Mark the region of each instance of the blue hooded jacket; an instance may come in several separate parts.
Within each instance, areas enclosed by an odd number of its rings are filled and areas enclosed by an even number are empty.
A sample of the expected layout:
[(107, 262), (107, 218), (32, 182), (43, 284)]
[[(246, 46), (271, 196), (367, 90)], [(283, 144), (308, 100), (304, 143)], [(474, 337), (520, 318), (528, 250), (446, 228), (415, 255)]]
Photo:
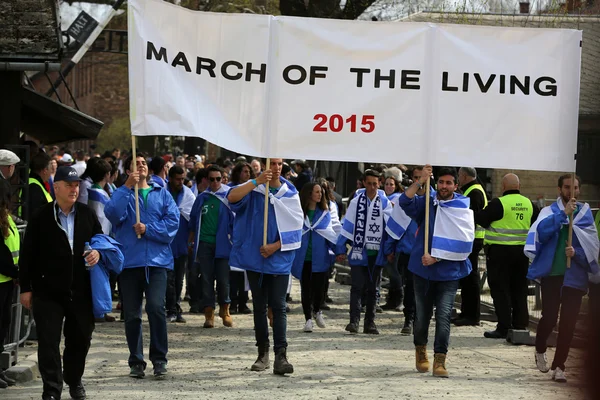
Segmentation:
[[(424, 240), (425, 200), (425, 196), (415, 196), (411, 199), (406, 196), (399, 197), (397, 206), (401, 206), (407, 216), (414, 220), (418, 227), (415, 241), (411, 253), (408, 267), (411, 272), (425, 279), (435, 281), (449, 281), (462, 279), (470, 274), (472, 266), (468, 258), (463, 261), (458, 261), (442, 260), (430, 266), (423, 266), (421, 259), (424, 253)], [(435, 218), (437, 212), (437, 208), (433, 203), (435, 192), (432, 191), (429, 198), (430, 204), (429, 233), (429, 252), (431, 248), (434, 230)], [(461, 196), (456, 193), (455, 196)]]
[[(295, 256), (295, 250), (285, 251), (278, 250), (267, 258), (263, 258), (259, 251), (263, 243), (264, 212), (265, 196), (257, 191), (252, 191), (236, 203), (230, 203), (231, 208), (235, 215), (233, 231), (233, 245), (230, 257), (230, 265), (237, 268), (266, 274), (279, 275), (289, 275)], [(268, 211), (267, 234), (267, 243), (270, 244), (281, 240), (274, 207), (269, 204)], [(287, 183), (289, 195), (297, 195), (297, 190), (293, 185), (281, 177), (280, 181)]]
[[(334, 255), (329, 252), (335, 249), (335, 245), (318, 233), (310, 230), (303, 234), (301, 247), (295, 250), (295, 255), (292, 270), (292, 275), (298, 279), (301, 279), (306, 255), (308, 248), (309, 240), (312, 239), (312, 272), (314, 273), (327, 272), (334, 261)], [(314, 221), (318, 221), (324, 211), (319, 208), (317, 207), (314, 217)], [(324, 212), (329, 213), (329, 209)]]
[(92, 293), (92, 303), (94, 318), (100, 318), (112, 311), (112, 297), (109, 271), (118, 275), (122, 272), (124, 257), (121, 250), (122, 246), (108, 235), (96, 235), (91, 238), (90, 246), (102, 255), (97, 265), (90, 270), (90, 278)]
[[(216, 239), (215, 258), (226, 259), (230, 258), (232, 247), (231, 239), (233, 235), (233, 227), (234, 215), (230, 208), (220, 201)], [(208, 189), (198, 195), (195, 201), (190, 215), (189, 232), (195, 232), (195, 241), (194, 260), (196, 260), (198, 248), (199, 237), (200, 233), (198, 228), (204, 203), (209, 196), (215, 195)], [(223, 194), (226, 196), (229, 190)]]
[[(532, 280), (542, 278), (550, 275), (561, 228), (568, 223), (568, 218), (565, 212), (561, 210), (554, 203), (550, 206), (553, 213), (539, 222), (537, 229), (540, 247), (536, 255), (529, 268), (527, 278)], [(571, 260), (571, 267), (566, 269), (564, 279), (563, 286), (565, 286), (585, 291), (588, 289), (588, 272), (593, 272), (586, 258), (585, 253), (575, 233), (572, 238), (572, 245), (575, 250), (575, 255)], [(589, 214), (588, 218), (593, 222), (592, 212), (588, 210)], [(583, 203), (577, 203), (578, 211), (583, 207)]]
[(125, 259), (124, 268), (155, 267), (173, 269), (173, 256), (170, 245), (178, 231), (180, 214), (176, 204), (169, 192), (155, 184), (151, 183), (152, 190), (148, 194), (146, 203), (140, 194), (139, 199), (140, 222), (146, 225), (146, 232), (138, 239), (133, 227), (136, 221), (134, 190), (123, 185), (115, 191), (109, 203), (105, 204), (105, 213), (112, 225), (115, 238), (123, 245)]
[(400, 240), (397, 240), (392, 237), (388, 235), (386, 240), (384, 243), (384, 255), (388, 255), (393, 253), (398, 254), (406, 254), (410, 255), (416, 240), (417, 229), (417, 225), (414, 220), (412, 220)]

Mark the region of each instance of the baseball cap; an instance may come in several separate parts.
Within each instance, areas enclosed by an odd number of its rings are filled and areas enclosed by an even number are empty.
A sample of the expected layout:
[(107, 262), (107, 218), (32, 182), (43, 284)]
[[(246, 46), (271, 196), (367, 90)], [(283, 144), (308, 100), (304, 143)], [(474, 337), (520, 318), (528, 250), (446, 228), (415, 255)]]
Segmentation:
[(73, 158), (70, 154), (66, 153), (61, 157), (60, 162), (63, 163), (71, 163), (73, 162)]
[(81, 181), (76, 170), (72, 167), (68, 166), (61, 166), (57, 168), (56, 173), (54, 177), (54, 182), (64, 181), (69, 182)]
[(16, 164), (20, 162), (20, 158), (13, 152), (9, 150), (5, 149), (0, 149), (0, 166), (8, 166)]

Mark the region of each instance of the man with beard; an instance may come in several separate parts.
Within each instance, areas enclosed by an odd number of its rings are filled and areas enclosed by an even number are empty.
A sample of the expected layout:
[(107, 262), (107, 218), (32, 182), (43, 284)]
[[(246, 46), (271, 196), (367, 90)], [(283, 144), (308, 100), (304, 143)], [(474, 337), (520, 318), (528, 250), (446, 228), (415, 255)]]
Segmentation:
[(527, 303), (528, 288), (527, 273), (530, 262), (523, 252), (528, 232), (533, 223), (537, 218), (538, 212), (529, 199), (520, 194), (520, 184), (518, 176), (514, 174), (506, 174), (502, 180), (502, 186), (503, 196), (492, 200), (485, 209), (475, 215), (475, 222), (486, 229), (484, 244), (489, 246), (487, 250), (487, 263), (488, 281), (498, 321), (496, 330), (484, 332), (485, 338), (506, 339), (509, 329), (526, 330), (529, 324), (529, 317)]
[[(429, 199), (416, 193), (426, 184), (427, 178), (431, 175), (432, 167), (426, 164), (418, 181), (412, 184), (398, 200), (398, 206), (404, 210), (405, 214), (417, 223), (418, 227), (416, 240), (409, 260), (409, 270), (413, 273), (416, 308), (416, 314), (414, 330), (414, 342), (416, 350), (416, 369), (422, 373), (429, 371), (429, 362), (427, 356), (428, 331), (431, 318), (435, 306), (436, 327), (435, 332), (433, 376), (448, 377), (445, 363), (450, 337), (450, 321), (454, 300), (460, 280), (471, 272), (471, 264), (468, 258), (472, 248), (475, 232), (473, 213), (469, 208), (469, 199), (455, 192), (458, 184), (456, 170), (452, 168), (441, 168), (437, 182), (438, 191), (431, 190)], [(425, 219), (426, 201), (430, 202), (429, 229), (429, 246), (425, 250)]]
[[(537, 331), (535, 359), (538, 369), (544, 373), (552, 370), (551, 379), (557, 382), (566, 382), (565, 365), (574, 333), (583, 297), (588, 289), (588, 273), (598, 274), (598, 254), (600, 245), (592, 213), (589, 204), (576, 202), (579, 195), (580, 180), (577, 176), (574, 182), (571, 173), (558, 178), (559, 197), (556, 202), (542, 210), (529, 232), (525, 249), (526, 254), (533, 259), (528, 274), (528, 279), (541, 279), (542, 303), (542, 317), (539, 322)], [(550, 368), (546, 355), (547, 341), (558, 320), (560, 321), (555, 355)], [(569, 226), (569, 218), (573, 218), (573, 231), (572, 244), (568, 244)]]

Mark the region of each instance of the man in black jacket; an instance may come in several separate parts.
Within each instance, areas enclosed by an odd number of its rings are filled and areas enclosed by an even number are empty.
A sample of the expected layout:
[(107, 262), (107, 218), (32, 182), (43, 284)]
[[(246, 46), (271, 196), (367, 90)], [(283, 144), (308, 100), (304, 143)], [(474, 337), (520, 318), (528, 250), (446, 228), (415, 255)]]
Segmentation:
[[(54, 187), (57, 201), (43, 206), (34, 213), (28, 224), (21, 253), (19, 277), (21, 288), (21, 302), (27, 309), (32, 309), (38, 332), (38, 365), (43, 381), (43, 399), (60, 399), (64, 380), (69, 386), (70, 396), (75, 399), (84, 399), (86, 395), (81, 380), (94, 326), (90, 274), (85, 265), (94, 266), (100, 259), (99, 251), (93, 250), (84, 258), (84, 246), (95, 234), (102, 234), (102, 228), (94, 211), (83, 204), (77, 202), (80, 179), (75, 168), (63, 166), (56, 171)], [(64, 324), (65, 347), (61, 369), (60, 345), (63, 320)]]

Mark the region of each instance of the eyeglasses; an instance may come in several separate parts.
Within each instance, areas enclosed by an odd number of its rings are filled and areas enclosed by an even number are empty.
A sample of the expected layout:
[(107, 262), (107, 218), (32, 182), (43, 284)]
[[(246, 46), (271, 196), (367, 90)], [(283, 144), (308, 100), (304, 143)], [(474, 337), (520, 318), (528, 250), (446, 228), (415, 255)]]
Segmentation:
[(209, 178), (211, 182), (220, 182), (222, 179), (222, 177), (211, 177)]

